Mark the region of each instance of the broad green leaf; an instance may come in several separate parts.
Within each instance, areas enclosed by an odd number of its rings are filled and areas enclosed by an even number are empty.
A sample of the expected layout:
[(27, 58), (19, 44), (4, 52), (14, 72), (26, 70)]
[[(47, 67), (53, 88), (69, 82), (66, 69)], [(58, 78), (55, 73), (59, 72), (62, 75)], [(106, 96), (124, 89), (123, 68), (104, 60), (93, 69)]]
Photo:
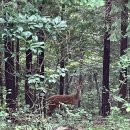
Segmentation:
[(58, 16), (54, 19), (53, 19), (52, 23), (55, 25), (59, 24), (61, 22), (61, 18), (62, 17)]
[(126, 111), (129, 112), (130, 112), (130, 107), (126, 108)]
[(30, 21), (37, 21), (37, 16), (36, 15), (32, 15), (27, 19)]
[(0, 18), (0, 23), (6, 23), (6, 22), (4, 18)]
[(26, 32), (22, 32), (22, 36), (24, 36), (26, 38), (30, 37), (32, 34), (32, 32), (28, 31), (24, 31)]
[(18, 27), (18, 32), (22, 32), (24, 30), (23, 27), (19, 26), (21, 27)]

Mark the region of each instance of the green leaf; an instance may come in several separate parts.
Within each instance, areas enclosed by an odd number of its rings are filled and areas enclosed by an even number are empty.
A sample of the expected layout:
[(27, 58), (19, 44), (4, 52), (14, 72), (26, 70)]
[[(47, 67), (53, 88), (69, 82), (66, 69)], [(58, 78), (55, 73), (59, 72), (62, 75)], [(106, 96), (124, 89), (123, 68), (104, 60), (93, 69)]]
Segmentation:
[(111, 42), (112, 40), (113, 42), (118, 40), (117, 37), (116, 33), (113, 32), (109, 38)]
[(129, 112), (130, 112), (130, 107), (126, 108), (126, 111)]
[(86, 1), (88, 0), (82, 0), (82, 4), (86, 4), (90, 6), (92, 8), (97, 7), (104, 6), (105, 3), (104, 0), (92, 0)]
[(62, 17), (58, 16), (56, 18), (52, 20), (52, 23), (55, 25), (59, 24), (61, 22), (61, 18)]
[(32, 38), (33, 41), (36, 42), (38, 41), (38, 36), (37, 35), (33, 35)]
[(17, 30), (19, 32), (23, 32), (24, 28), (23, 30), (23, 27), (19, 26)]
[(27, 19), (30, 21), (37, 21), (37, 16), (36, 15), (32, 15)]
[(31, 50), (35, 53), (39, 52), (37, 53), (39, 53), (43, 51), (44, 47), (44, 42), (35, 42), (37, 43), (32, 43), (30, 47)]
[(59, 30), (64, 30), (67, 26), (66, 21), (62, 21), (55, 27), (60, 28), (62, 28)]
[(51, 19), (47, 17), (42, 17), (41, 19), (43, 23), (51, 22)]
[(6, 22), (4, 18), (0, 18), (0, 23), (6, 23)]
[(22, 32), (22, 37), (23, 35), (26, 39), (32, 35), (32, 32), (28, 31), (24, 31), (26, 32)]
[(52, 27), (49, 23), (45, 25), (45, 30), (46, 28), (48, 32), (50, 32)]
[(129, 10), (130, 8), (130, 1), (128, 1), (128, 5), (127, 6)]
[(48, 79), (49, 83), (56, 83), (57, 79), (57, 78), (60, 76), (56, 74), (52, 74), (51, 76), (50, 74), (49, 81)]
[(43, 27), (43, 23), (41, 23), (33, 25), (34, 27), (41, 28)]

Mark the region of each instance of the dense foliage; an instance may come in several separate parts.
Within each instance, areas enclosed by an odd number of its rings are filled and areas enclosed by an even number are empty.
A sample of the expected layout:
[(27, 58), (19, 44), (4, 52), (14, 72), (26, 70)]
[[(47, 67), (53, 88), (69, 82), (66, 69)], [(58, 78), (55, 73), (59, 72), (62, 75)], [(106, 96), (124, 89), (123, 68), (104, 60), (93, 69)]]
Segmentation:
[[(0, 16), (0, 33), (1, 37), (0, 46), (0, 69), (1, 71), (0, 78), (2, 77), (0, 93), (3, 97), (0, 109), (0, 128), (3, 130), (9, 130), (13, 129), (20, 130), (44, 130), (52, 130), (62, 126), (66, 127), (70, 127), (70, 129), (80, 129), (97, 130), (112, 129), (129, 130), (129, 113), (130, 109), (129, 98), (130, 89), (128, 88), (127, 100), (121, 98), (118, 94), (119, 90), (119, 86), (124, 81), (119, 81), (120, 70), (123, 68), (128, 68), (127, 80), (129, 85), (129, 68), (130, 63), (129, 54), (129, 47), (126, 51), (126, 54), (120, 57), (120, 49), (119, 43), (122, 35), (120, 27), (121, 23), (120, 13), (122, 9), (121, 1), (112, 1), (111, 20), (110, 40), (111, 42), (111, 59), (109, 74), (110, 72), (110, 79), (109, 83), (110, 89), (110, 95), (111, 115), (105, 118), (100, 117), (101, 111), (102, 80), (103, 58), (103, 38), (105, 31), (105, 2), (102, 0), (27, 0), (12, 0), (10, 1), (2, 0), (0, 8), (1, 9)], [(32, 91), (36, 94), (36, 100), (35, 102), (36, 106), (39, 99), (38, 93), (42, 91), (47, 97), (58, 94), (60, 85), (60, 76), (65, 77), (65, 93), (72, 94), (76, 83), (81, 82), (79, 77), (82, 76), (83, 80), (82, 93), (80, 101), (80, 108), (75, 108), (70, 105), (62, 104), (62, 111), (57, 108), (51, 117), (44, 117), (43, 113), (38, 115), (37, 112), (31, 111), (29, 107), (25, 102), (25, 81), (28, 77), (28, 82)], [(16, 56), (19, 55), (19, 73), (14, 67), (14, 75), (19, 78), (19, 86), (16, 109), (13, 113), (6, 111), (6, 96), (7, 92), (5, 88), (5, 73), (4, 75), (5, 68), (4, 63), (9, 59), (4, 57), (4, 40), (5, 36), (9, 36), (14, 44), (14, 52), (11, 52), (13, 58), (16, 64), (17, 62)], [(32, 55), (31, 75), (26, 73), (26, 51), (31, 49)], [(44, 52), (44, 75), (38, 73), (37, 56), (43, 52)], [(119, 108), (117, 106), (117, 102), (123, 102), (123, 106), (128, 114), (122, 115)], [(45, 41), (39, 41), (39, 30), (42, 31), (42, 36)], [(61, 68), (60, 64), (63, 57), (65, 64), (65, 68)], [(17, 40), (19, 40), (20, 51), (16, 52)], [(124, 37), (129, 37), (129, 21), (126, 35)], [(130, 4), (128, 2), (128, 10)], [(36, 90), (36, 93), (33, 91)]]

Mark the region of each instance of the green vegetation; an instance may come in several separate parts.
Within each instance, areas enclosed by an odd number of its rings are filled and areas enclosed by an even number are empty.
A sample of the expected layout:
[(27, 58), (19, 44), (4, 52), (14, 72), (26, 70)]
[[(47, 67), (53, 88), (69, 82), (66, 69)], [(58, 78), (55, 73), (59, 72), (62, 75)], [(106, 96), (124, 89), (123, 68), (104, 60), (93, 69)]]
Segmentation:
[[(129, 53), (129, 45), (123, 50), (123, 54), (121, 54), (121, 41), (126, 40), (129, 36), (129, 16), (125, 19), (121, 17), (121, 13), (127, 14), (127, 9), (129, 14), (130, 4), (124, 4), (125, 0), (119, 1), (113, 1), (110, 12), (107, 12), (106, 5), (104, 0), (9, 0), (1, 0), (0, 5), (0, 62), (0, 130), (64, 130), (65, 128), (68, 130), (129, 130), (130, 126), (130, 107), (129, 68), (130, 64)], [(107, 116), (103, 116), (103, 103), (102, 99), (103, 91), (103, 67), (104, 67), (103, 60), (104, 49), (105, 43), (104, 36), (107, 31), (109, 35), (108, 41), (110, 41), (110, 64), (108, 85), (110, 89), (106, 90), (109, 96), (110, 111)], [(74, 99), (73, 103), (61, 103), (54, 111), (51, 116), (46, 115), (49, 107), (48, 97), (63, 93), (67, 95), (76, 95), (79, 91), (79, 85), (81, 89), (81, 94), (77, 95), (80, 97)], [(110, 13), (110, 22), (106, 17), (106, 13)], [(118, 78), (122, 76), (124, 78)], [(123, 89), (120, 87), (124, 86)]]

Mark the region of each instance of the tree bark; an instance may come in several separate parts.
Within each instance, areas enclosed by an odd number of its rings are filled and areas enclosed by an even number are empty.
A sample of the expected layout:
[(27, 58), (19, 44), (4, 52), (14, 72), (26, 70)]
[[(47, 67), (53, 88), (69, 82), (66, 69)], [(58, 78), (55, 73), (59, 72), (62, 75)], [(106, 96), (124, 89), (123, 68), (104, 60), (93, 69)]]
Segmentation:
[[(122, 2), (123, 7), (121, 13), (121, 30), (122, 36), (120, 46), (120, 56), (124, 56), (122, 55), (126, 54), (125, 51), (127, 48), (128, 37), (126, 36), (125, 36), (127, 32), (126, 29), (127, 31), (128, 21), (128, 7), (127, 9), (128, 0), (123, 0), (123, 4)], [(119, 88), (119, 96), (124, 99), (126, 98), (127, 92), (127, 68), (122, 68), (120, 74), (120, 79), (119, 79), (121, 82)], [(122, 107), (123, 103), (122, 102), (118, 102), (118, 106), (121, 110), (122, 112), (125, 111)]]
[(10, 110), (15, 110), (16, 106), (16, 100), (15, 93), (16, 95), (15, 81), (14, 66), (14, 59), (13, 55), (14, 51), (14, 44), (9, 36), (6, 36), (4, 39), (5, 56), (6, 61), (5, 62), (5, 84), (7, 92), (6, 98), (7, 108), (12, 109)]
[(15, 82), (16, 86), (15, 84), (16, 87), (16, 91), (15, 89), (16, 92), (15, 95), (16, 99), (18, 95), (19, 81), (19, 39), (17, 39), (16, 44), (16, 62), (15, 60), (16, 64), (15, 62), (16, 66), (16, 75), (15, 76), (16, 80), (15, 78), (16, 84)]
[[(2, 81), (3, 77), (2, 79), (3, 75), (3, 71), (2, 69), (3, 67), (2, 62), (3, 58), (3, 54), (1, 50), (0, 52), (0, 103), (2, 107), (3, 103), (3, 82)], [(0, 42), (1, 42), (1, 41), (0, 40)], [(2, 45), (3, 45), (3, 44), (2, 43)]]
[[(65, 68), (65, 64), (64, 57), (65, 54), (64, 53), (65, 46), (63, 42), (61, 45), (61, 55), (60, 66), (61, 70), (63, 68)], [(64, 94), (64, 88), (65, 84), (64, 86), (65, 82), (64, 84), (65, 80), (66, 79), (62, 76), (60, 76), (60, 83), (59, 94), (62, 95)], [(63, 18), (63, 13), (65, 10), (65, 4), (62, 4), (62, 20)]]
[[(31, 108), (33, 105), (33, 101), (32, 96), (34, 95), (31, 95), (29, 86), (28, 81), (28, 76), (31, 75), (32, 71), (31, 73), (32, 69), (32, 51), (29, 49), (27, 49), (26, 52), (26, 73), (25, 86), (25, 100), (26, 104), (30, 106)], [(31, 37), (29, 37), (28, 40), (31, 40)]]
[(109, 94), (109, 73), (110, 57), (110, 40), (108, 39), (110, 36), (109, 32), (111, 28), (111, 20), (110, 13), (112, 4), (112, 0), (106, 0), (105, 3), (105, 19), (106, 31), (104, 35), (104, 47), (103, 62), (103, 81), (102, 96), (102, 116), (104, 117), (110, 114), (110, 109)]

